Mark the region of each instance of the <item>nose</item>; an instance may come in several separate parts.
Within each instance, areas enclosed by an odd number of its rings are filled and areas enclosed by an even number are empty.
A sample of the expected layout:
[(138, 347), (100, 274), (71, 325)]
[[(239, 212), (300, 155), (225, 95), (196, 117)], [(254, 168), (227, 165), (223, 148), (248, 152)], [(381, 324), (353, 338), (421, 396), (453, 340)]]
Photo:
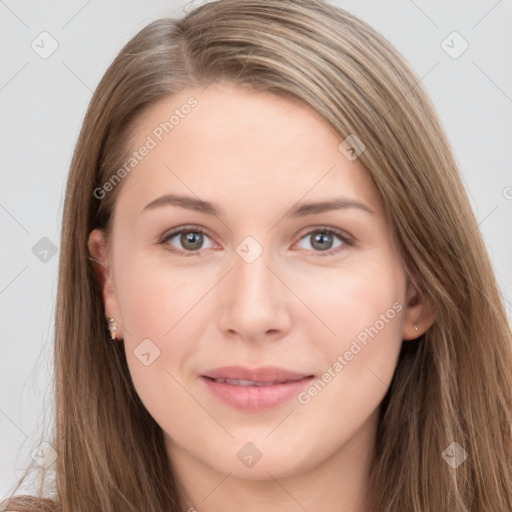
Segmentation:
[(276, 275), (275, 264), (269, 256), (271, 251), (265, 251), (255, 261), (249, 262), (235, 253), (233, 259), (233, 268), (223, 281), (219, 295), (219, 327), (223, 333), (231, 338), (255, 342), (262, 340), (276, 340), (283, 337), (291, 329), (291, 314), (290, 309), (293, 305), (291, 293)]

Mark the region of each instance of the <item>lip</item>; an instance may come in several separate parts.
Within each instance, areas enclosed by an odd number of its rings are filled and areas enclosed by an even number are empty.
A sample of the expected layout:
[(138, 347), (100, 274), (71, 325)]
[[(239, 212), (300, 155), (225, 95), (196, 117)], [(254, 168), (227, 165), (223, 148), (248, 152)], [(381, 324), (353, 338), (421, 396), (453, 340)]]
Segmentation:
[[(315, 377), (311, 374), (294, 372), (282, 368), (269, 366), (254, 369), (250, 369), (239, 366), (229, 366), (208, 371), (201, 375), (201, 379), (206, 385), (210, 392), (217, 398), (231, 406), (242, 410), (253, 411), (258, 411), (276, 407), (296, 396)], [(218, 382), (213, 379), (226, 379), (245, 382), (240, 383), (226, 382)], [(255, 384), (250, 384), (246, 381), (253, 381)]]

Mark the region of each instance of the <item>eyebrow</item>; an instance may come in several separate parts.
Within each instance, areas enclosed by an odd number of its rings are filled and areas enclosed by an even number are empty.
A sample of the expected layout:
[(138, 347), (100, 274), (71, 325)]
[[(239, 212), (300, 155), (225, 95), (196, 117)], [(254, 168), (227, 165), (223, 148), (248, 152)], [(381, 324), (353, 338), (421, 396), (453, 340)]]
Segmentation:
[[(310, 202), (297, 204), (290, 210), (286, 216), (296, 218), (304, 217), (310, 215), (322, 213), (335, 210), (355, 208), (370, 214), (374, 216), (375, 212), (363, 203), (347, 198), (336, 198), (334, 199), (317, 202)], [(141, 214), (148, 210), (154, 209), (158, 207), (173, 206), (195, 211), (208, 215), (221, 216), (221, 208), (216, 204), (193, 197), (173, 194), (167, 194), (153, 200), (142, 209)]]

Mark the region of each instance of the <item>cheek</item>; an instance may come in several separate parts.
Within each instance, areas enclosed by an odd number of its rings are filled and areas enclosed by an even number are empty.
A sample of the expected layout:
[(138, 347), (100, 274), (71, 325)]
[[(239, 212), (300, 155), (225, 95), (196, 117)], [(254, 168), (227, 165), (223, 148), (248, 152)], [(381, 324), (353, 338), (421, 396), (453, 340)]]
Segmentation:
[(142, 337), (146, 337), (158, 339), (166, 339), (179, 324), (186, 323), (197, 314), (197, 306), (214, 282), (214, 276), (206, 269), (197, 270), (193, 273), (185, 268), (179, 268), (165, 261), (165, 255), (161, 258), (148, 258), (142, 250), (140, 255), (121, 259), (116, 272), (116, 291), (125, 326), (128, 332), (128, 338), (135, 342)]
[[(315, 328), (322, 336), (315, 336), (315, 344), (321, 342), (323, 353), (328, 354), (343, 351), (357, 336), (363, 343), (368, 335), (367, 328), (376, 334), (372, 326), (376, 326), (382, 340), (400, 340), (401, 320), (405, 295), (405, 277), (399, 263), (392, 258), (379, 255), (379, 258), (368, 258), (364, 265), (358, 262), (335, 269), (319, 269), (314, 272), (302, 272), (308, 277), (297, 283), (297, 292), (305, 299), (304, 303), (313, 314), (301, 315), (308, 320), (309, 329)], [(296, 322), (299, 326), (301, 320), (297, 317)]]
[[(118, 274), (123, 283), (120, 289), (120, 306), (126, 326), (124, 337), (124, 345), (129, 371), (137, 393), (143, 404), (157, 423), (179, 438), (189, 436), (186, 423), (180, 421), (179, 417), (193, 417), (197, 412), (197, 405), (187, 392), (188, 384), (183, 377), (183, 364), (190, 359), (197, 347), (197, 342), (201, 337), (201, 326), (197, 320), (202, 304), (200, 300), (207, 290), (208, 279), (190, 280), (190, 273), (187, 278), (175, 270), (147, 266), (143, 268), (125, 262), (123, 275)], [(200, 443), (200, 437), (195, 442)]]
[(124, 331), (124, 344), (129, 369), (138, 393), (150, 411), (159, 410), (162, 406), (162, 399), (168, 402), (170, 394), (180, 394), (180, 388), (173, 376), (180, 381), (184, 363), (188, 361), (197, 349), (199, 342), (203, 336), (204, 322), (198, 320), (208, 318), (208, 312), (204, 309), (208, 301), (203, 299), (218, 279), (210, 270), (199, 270), (193, 273), (183, 269), (146, 258), (143, 253), (138, 256), (132, 251), (132, 256), (121, 259), (116, 268), (116, 291), (122, 316)]
[[(309, 279), (303, 283), (302, 293), (308, 298), (308, 306), (321, 319), (322, 323), (309, 314), (308, 326), (311, 349), (320, 354), (328, 390), (322, 400), (345, 400), (355, 405), (359, 399), (367, 399), (372, 396), (379, 397), (391, 380), (402, 341), (402, 323), (405, 295), (405, 277), (399, 265), (393, 258), (379, 258), (379, 264), (373, 265), (369, 262), (365, 266), (345, 268), (326, 274), (324, 279)], [(304, 399), (314, 398), (316, 391), (312, 389), (312, 396)], [(315, 331), (323, 335), (312, 336)], [(325, 389), (319, 384), (318, 389)]]
[[(326, 439), (341, 439), (349, 433), (355, 433), (378, 407), (386, 392), (393, 376), (402, 342), (402, 320), (405, 296), (405, 280), (399, 266), (393, 266), (393, 260), (392, 265), (367, 267), (363, 270), (352, 269), (332, 275), (328, 286), (309, 284), (308, 302), (318, 313), (334, 333), (325, 330), (324, 335), (314, 339), (315, 348), (320, 348), (323, 364), (315, 381), (297, 398), (302, 407), (303, 418), (315, 418), (322, 426)], [(324, 446), (328, 451), (328, 442)]]

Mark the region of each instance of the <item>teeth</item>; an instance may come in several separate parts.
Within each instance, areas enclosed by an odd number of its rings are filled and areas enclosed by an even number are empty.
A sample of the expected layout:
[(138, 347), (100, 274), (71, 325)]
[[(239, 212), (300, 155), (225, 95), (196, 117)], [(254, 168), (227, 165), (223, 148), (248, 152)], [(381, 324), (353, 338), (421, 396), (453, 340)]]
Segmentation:
[(280, 383), (279, 381), (257, 382), (249, 380), (235, 379), (226, 379), (221, 378), (217, 379), (212, 379), (216, 382), (221, 383), (227, 383), (233, 385), (242, 386), (246, 387), (247, 386), (259, 386), (257, 387), (274, 385)]
[(251, 386), (256, 385), (256, 382), (250, 380), (232, 379), (226, 379), (226, 381), (229, 385), (230, 384), (241, 386)]

